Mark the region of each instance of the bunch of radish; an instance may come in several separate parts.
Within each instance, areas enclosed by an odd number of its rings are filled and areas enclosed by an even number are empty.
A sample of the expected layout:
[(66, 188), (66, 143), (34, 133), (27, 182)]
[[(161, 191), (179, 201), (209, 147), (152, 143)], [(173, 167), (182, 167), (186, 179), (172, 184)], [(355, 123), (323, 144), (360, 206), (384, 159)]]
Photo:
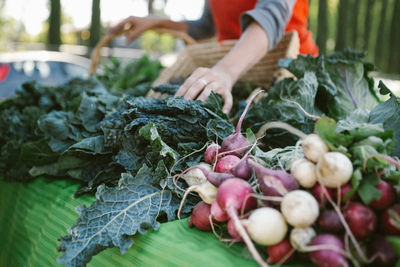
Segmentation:
[[(343, 197), (352, 187), (350, 181), (353, 174), (353, 164), (348, 156), (340, 152), (330, 151), (329, 147), (317, 134), (301, 135), (301, 146), (304, 156), (293, 160), (289, 171), (281, 169), (268, 169), (262, 161), (251, 154), (254, 145), (241, 134), (241, 125), (251, 102), (250, 100), (238, 122), (235, 133), (223, 140), (221, 144), (213, 144), (208, 146), (204, 154), (204, 163), (189, 168), (180, 175), (189, 186), (184, 196), (191, 192), (197, 192), (202, 200), (194, 208), (188, 225), (204, 231), (212, 231), (219, 236), (221, 241), (243, 242), (259, 265), (267, 267), (269, 263), (280, 264), (306, 258), (317, 266), (343, 266), (371, 264), (393, 266), (397, 259), (397, 255), (392, 244), (386, 239), (386, 235), (400, 235), (400, 204), (395, 205), (397, 197), (393, 186), (383, 180), (375, 187), (382, 193), (382, 197), (368, 205), (363, 204), (355, 195), (343, 202)], [(217, 234), (216, 229), (220, 229), (221, 233)]]

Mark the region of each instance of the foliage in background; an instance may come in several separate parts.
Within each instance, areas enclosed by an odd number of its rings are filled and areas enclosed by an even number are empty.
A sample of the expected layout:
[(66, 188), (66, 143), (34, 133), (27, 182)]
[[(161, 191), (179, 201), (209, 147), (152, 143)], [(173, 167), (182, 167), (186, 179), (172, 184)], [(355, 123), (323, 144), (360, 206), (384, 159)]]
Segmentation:
[(60, 0), (50, 0), (50, 12), (48, 20), (49, 22), (49, 27), (47, 41), (47, 45), (49, 50), (58, 50), (59, 45), (62, 43), (61, 38), (61, 4)]

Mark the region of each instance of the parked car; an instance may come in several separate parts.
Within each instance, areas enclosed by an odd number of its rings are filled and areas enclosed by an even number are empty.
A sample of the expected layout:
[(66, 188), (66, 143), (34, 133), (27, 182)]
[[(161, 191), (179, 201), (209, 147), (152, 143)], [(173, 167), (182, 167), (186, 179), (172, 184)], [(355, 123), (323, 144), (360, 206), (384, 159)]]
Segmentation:
[(90, 59), (80, 56), (78, 56), (62, 52), (46, 51), (26, 51), (24, 52), (16, 52), (0, 53), (0, 100), (5, 98), (12, 97), (15, 93), (16, 88), (25, 82), (34, 80), (43, 85), (57, 85), (65, 82), (75, 77), (87, 78), (90, 63)]

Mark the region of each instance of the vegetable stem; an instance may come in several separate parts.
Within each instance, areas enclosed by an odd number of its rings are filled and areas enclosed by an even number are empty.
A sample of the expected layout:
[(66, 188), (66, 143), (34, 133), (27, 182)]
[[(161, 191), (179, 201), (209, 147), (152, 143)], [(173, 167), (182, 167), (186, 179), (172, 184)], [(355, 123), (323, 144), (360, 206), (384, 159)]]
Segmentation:
[(307, 135), (298, 129), (286, 123), (282, 122), (274, 121), (276, 122), (269, 122), (262, 125), (256, 135), (257, 138), (265, 134), (266, 131), (272, 128), (278, 128), (286, 130), (291, 133), (297, 136), (302, 139), (304, 139)]
[(233, 220), (236, 230), (242, 238), (249, 250), (249, 251), (254, 259), (260, 266), (265, 267), (269, 267), (269, 266), (261, 257), (250, 238), (249, 237), (241, 223), (238, 217), (237, 211), (232, 207), (234, 206), (229, 206), (226, 210), (226, 211), (231, 219)]

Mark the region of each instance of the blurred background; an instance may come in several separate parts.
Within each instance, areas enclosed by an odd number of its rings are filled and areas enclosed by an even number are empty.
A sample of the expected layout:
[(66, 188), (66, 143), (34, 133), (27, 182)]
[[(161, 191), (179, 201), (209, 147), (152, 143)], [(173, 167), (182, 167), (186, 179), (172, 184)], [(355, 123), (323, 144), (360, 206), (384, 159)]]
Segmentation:
[[(196, 19), (201, 16), (204, 0), (81, 0), (77, 1), (69, 0), (0, 0), (0, 59), (4, 58), (4, 53), (10, 53), (16, 51), (31, 51), (44, 50), (61, 52), (85, 58), (89, 56), (92, 49), (106, 32), (108, 28), (130, 15), (139, 16), (155, 15), (170, 18), (174, 20), (191, 19)], [(400, 0), (309, 0), (310, 4), (309, 26), (320, 49), (320, 54), (329, 54), (336, 50), (347, 48), (367, 51), (368, 61), (373, 62), (378, 68), (379, 76), (400, 81)], [(183, 42), (167, 34), (159, 35), (150, 31), (144, 34), (131, 44), (127, 45), (123, 36), (112, 41), (107, 49), (103, 49), (102, 56), (126, 59), (138, 58), (146, 52), (153, 57), (161, 58), (164, 65), (170, 65), (173, 61), (173, 57), (168, 56), (181, 50), (184, 46)], [(0, 80), (6, 71), (0, 64)], [(86, 64), (81, 60), (82, 66)]]

